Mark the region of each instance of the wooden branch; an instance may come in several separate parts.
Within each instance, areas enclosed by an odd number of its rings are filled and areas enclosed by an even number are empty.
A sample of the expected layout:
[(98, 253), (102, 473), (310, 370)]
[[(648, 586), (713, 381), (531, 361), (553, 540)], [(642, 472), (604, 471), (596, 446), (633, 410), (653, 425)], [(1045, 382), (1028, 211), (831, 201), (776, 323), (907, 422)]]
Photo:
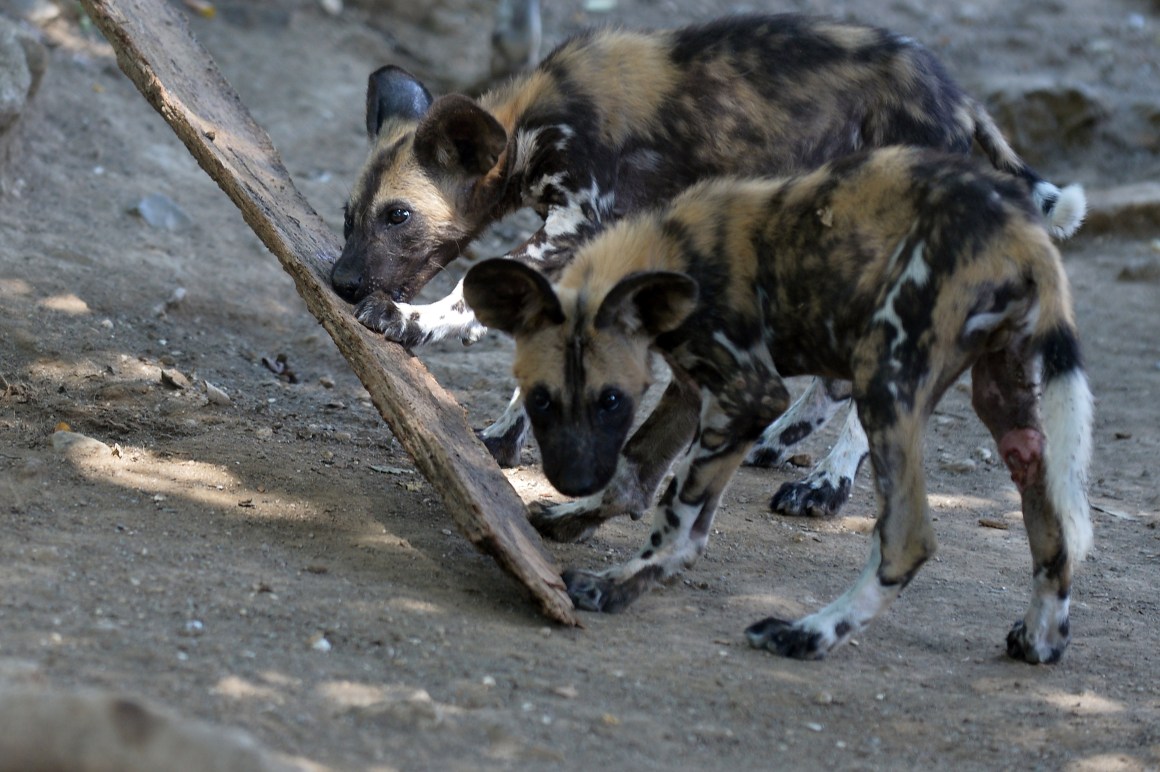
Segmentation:
[(168, 123), (202, 167), (240, 209), (246, 221), (292, 277), (310, 312), (322, 323), (371, 395), (372, 401), (426, 479), (442, 497), (461, 533), (529, 588), (546, 615), (565, 624), (579, 624), (557, 568), (527, 520), (524, 505), (467, 424), (463, 410), (413, 355), (363, 328), (328, 286), (329, 267), (339, 250), (337, 239), (295, 188), (268, 135), (258, 126), (205, 50), (192, 38), (184, 15), (164, 0), (81, 0), (87, 12), (115, 49), (119, 66)]

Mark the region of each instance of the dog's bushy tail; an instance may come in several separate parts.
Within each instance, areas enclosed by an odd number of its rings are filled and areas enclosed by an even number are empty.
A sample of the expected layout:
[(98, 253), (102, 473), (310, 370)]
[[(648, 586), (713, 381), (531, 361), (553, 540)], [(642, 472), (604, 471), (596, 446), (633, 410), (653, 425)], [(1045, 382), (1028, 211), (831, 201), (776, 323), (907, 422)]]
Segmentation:
[(1082, 361), (1078, 334), (1072, 314), (1068, 281), (1056, 251), (1049, 249), (1050, 257), (1032, 270), (1039, 295), (1038, 314), (1030, 343), (1031, 349), (1041, 360), (1043, 389), (1041, 403), (1041, 420), (1045, 437), (1044, 460), (1048, 499), (1060, 517), (1066, 551), (1077, 561), (1082, 560), (1090, 548), (1093, 537), (1087, 493), (1087, 473), (1092, 449), (1091, 432), (1093, 416), (1093, 403)]
[(1074, 184), (1061, 188), (1039, 176), (1013, 149), (1002, 134), (992, 117), (979, 102), (970, 99), (969, 106), (974, 124), (974, 137), (995, 168), (1015, 175), (1025, 180), (1030, 188), (1034, 202), (1044, 214), (1048, 231), (1057, 239), (1068, 239), (1078, 230), (1086, 214), (1086, 198), (1082, 186)]

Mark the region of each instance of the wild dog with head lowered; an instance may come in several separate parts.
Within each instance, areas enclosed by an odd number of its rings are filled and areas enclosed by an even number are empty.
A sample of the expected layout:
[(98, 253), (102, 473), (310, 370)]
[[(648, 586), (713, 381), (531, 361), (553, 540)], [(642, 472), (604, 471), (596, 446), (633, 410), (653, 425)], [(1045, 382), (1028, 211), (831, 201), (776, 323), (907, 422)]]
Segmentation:
[[(976, 141), (995, 167), (1026, 182), (1059, 236), (1074, 231), (1083, 215), (1083, 194), (1075, 185), (1062, 191), (1037, 176), (1008, 145), (983, 107), (958, 88), (935, 57), (914, 40), (882, 30), (808, 16), (736, 16), (701, 25), (661, 32), (593, 31), (564, 42), (533, 71), (478, 100), (455, 94), (435, 99), (418, 80), (398, 68), (384, 67), (370, 76), (367, 96), (367, 128), (373, 147), (347, 202), (344, 250), (333, 268), (332, 282), (365, 325), (408, 347), (454, 335), (472, 341), (484, 332), (458, 288), (433, 305), (409, 305), (413, 295), (460, 253), (483, 228), (520, 207), (533, 207), (545, 220), (542, 228), (507, 255), (554, 277), (580, 243), (625, 214), (665, 201), (698, 179), (721, 174), (790, 174), (865, 147), (912, 143), (966, 154)], [(854, 422), (854, 437), (797, 491), (781, 498), (788, 512), (833, 512), (844, 499), (865, 447)], [(752, 460), (768, 464), (819, 424), (819, 415), (830, 415), (843, 386), (828, 383), (819, 402), (802, 402), (764, 436)], [(515, 398), (504, 416), (481, 434), (500, 464), (517, 464), (528, 428), (521, 401)], [(554, 538), (576, 538), (592, 528), (590, 516), (573, 517), (573, 507), (541, 512), (536, 526)], [(674, 385), (670, 398), (684, 396)]]
[(582, 247), (555, 285), (516, 260), (488, 260), (468, 271), (464, 294), (484, 324), (512, 333), (517, 344), (514, 368), (551, 483), (567, 495), (586, 496), (622, 484), (628, 463), (621, 453), (636, 406), (649, 380), (649, 348), (659, 349), (698, 404), (695, 424), (656, 448), (649, 462), (662, 468), (630, 476), (659, 479), (675, 456), (674, 477), (657, 504), (650, 539), (632, 560), (602, 572), (570, 571), (564, 577), (575, 605), (593, 611), (619, 611), (657, 581), (670, 578), (704, 552), (720, 495), (754, 442), (790, 401), (781, 377), (808, 374), (848, 380), (868, 442), (880, 507), (866, 570), (845, 594), (818, 612), (795, 621), (768, 618), (747, 629), (750, 643), (793, 657), (817, 658), (849, 639), (890, 604), (936, 550), (921, 464), (925, 425), (941, 396), (966, 368), (972, 368), (974, 409), (992, 434), (1019, 490), (1034, 565), (1032, 605), (1007, 637), (1008, 653), (1032, 663), (1057, 661), (1069, 640), (1068, 604), (1073, 571), (1092, 541), (1086, 492), (1092, 407), (1062, 261), (1022, 182), (953, 156), (910, 148), (893, 148), (839, 159), (808, 175), (786, 180), (718, 180), (696, 185), (662, 209), (625, 219)]

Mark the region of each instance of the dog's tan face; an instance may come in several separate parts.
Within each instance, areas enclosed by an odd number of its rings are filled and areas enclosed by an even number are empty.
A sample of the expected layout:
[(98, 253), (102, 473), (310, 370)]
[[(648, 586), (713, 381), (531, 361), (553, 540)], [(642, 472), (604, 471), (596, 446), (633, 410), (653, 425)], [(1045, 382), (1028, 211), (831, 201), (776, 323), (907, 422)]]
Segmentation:
[(554, 290), (543, 276), (513, 260), (486, 260), (470, 270), (464, 280), (464, 297), (483, 323), (513, 335), (517, 344), (513, 370), (524, 397), (524, 405), (541, 451), (545, 475), (559, 492), (572, 496), (588, 495), (605, 487), (612, 478), (640, 401), (650, 382), (649, 348), (656, 335), (677, 328), (695, 304), (696, 285), (688, 276), (664, 272), (634, 274), (619, 282), (601, 298)]
[(491, 114), (469, 98), (454, 94), (434, 100), (413, 77), (399, 69), (387, 67), (371, 75), (367, 98), (367, 126), (373, 146), (346, 205), (343, 251), (331, 271), (332, 285), (343, 298), (354, 303), (377, 291), (397, 302), (406, 302), (459, 253), (462, 246), (472, 239), (504, 185), (501, 156), (508, 138), (505, 131)]

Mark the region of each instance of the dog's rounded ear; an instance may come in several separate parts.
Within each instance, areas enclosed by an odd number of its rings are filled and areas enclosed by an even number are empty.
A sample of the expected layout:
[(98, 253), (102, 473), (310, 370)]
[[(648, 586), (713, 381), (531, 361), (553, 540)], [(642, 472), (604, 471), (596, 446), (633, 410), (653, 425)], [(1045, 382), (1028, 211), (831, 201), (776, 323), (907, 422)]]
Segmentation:
[(678, 328), (695, 309), (700, 291), (695, 280), (683, 273), (666, 271), (651, 271), (631, 274), (619, 281), (605, 297), (596, 313), (594, 324), (599, 329), (617, 324), (630, 333), (642, 331), (651, 338)]
[(391, 120), (419, 121), (431, 106), (433, 99), (430, 93), (417, 78), (399, 67), (388, 65), (377, 70), (369, 75), (366, 99), (366, 126), (369, 138), (373, 141), (378, 135), (384, 123)]
[(495, 167), (507, 142), (507, 133), (494, 116), (469, 97), (458, 94), (451, 94), (437, 99), (423, 117), (416, 130), (414, 145), (416, 157), (424, 167), (440, 172), (471, 178), (483, 177)]
[(464, 298), (481, 322), (489, 328), (497, 329), (514, 336), (533, 332), (549, 325), (561, 325), (565, 319), (559, 300), (551, 285), (543, 275), (524, 264), (506, 258), (494, 258), (480, 262), (469, 270), (463, 280)]

